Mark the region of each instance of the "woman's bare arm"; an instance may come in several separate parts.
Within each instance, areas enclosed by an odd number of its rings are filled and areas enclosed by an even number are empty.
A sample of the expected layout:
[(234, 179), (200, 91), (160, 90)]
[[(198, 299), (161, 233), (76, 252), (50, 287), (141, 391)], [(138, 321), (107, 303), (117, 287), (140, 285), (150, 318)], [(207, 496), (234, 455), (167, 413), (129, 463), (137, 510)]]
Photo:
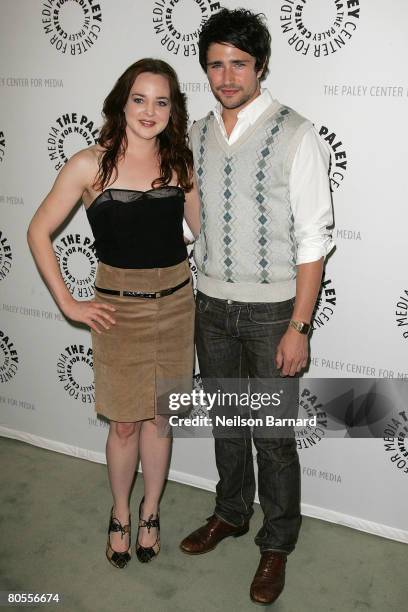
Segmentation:
[(184, 217), (189, 227), (195, 238), (197, 238), (200, 231), (200, 202), (198, 190), (196, 182), (194, 177), (193, 186), (191, 191), (185, 194)]
[(51, 190), (42, 203), (33, 217), (29, 226), (27, 236), (28, 242), (39, 269), (48, 287), (56, 302), (66, 316), (74, 320), (84, 322), (96, 331), (100, 331), (95, 322), (99, 323), (106, 328), (114, 321), (107, 311), (115, 310), (109, 306), (92, 302), (79, 302), (74, 299), (65, 285), (52, 245), (51, 236), (63, 222), (79, 200), (86, 189), (92, 184), (98, 168), (95, 153), (88, 149), (75, 154), (66, 164), (60, 172)]

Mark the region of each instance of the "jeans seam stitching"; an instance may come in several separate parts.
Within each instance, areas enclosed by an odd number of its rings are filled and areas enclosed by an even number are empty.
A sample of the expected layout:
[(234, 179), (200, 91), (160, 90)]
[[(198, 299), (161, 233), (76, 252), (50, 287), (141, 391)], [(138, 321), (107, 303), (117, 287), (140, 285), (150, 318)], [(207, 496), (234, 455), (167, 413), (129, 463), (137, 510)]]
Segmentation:
[(252, 323), (259, 325), (271, 325), (283, 323), (287, 323), (291, 320), (290, 316), (289, 318), (282, 319), (275, 321), (262, 321), (264, 322), (256, 321), (254, 320), (250, 314), (249, 318)]
[[(245, 474), (247, 457), (247, 437), (244, 438), (245, 443), (244, 452), (245, 453), (244, 457), (243, 474), (242, 472), (241, 489), (240, 491), (241, 499), (248, 514), (248, 507), (244, 499), (243, 494), (243, 486)], [(242, 358), (242, 354), (243, 348), (241, 343), (240, 353), (239, 368), (239, 372), (241, 373)]]
[[(239, 332), (238, 325), (241, 312), (241, 308), (239, 308), (238, 311), (236, 320), (235, 324), (236, 330), (237, 335), (235, 337), (239, 338)], [(240, 359), (241, 361), (241, 356)], [(242, 350), (241, 351), (242, 353)]]

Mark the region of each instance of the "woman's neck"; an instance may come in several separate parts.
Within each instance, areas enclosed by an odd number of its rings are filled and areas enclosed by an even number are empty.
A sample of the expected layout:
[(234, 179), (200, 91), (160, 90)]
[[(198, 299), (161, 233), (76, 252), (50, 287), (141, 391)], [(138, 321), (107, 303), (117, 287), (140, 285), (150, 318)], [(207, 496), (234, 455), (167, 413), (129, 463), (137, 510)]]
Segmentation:
[(133, 156), (143, 158), (156, 156), (159, 151), (159, 144), (157, 138), (147, 139), (141, 138), (137, 136), (133, 133), (127, 130), (126, 134), (127, 136), (127, 154), (130, 154), (133, 158)]

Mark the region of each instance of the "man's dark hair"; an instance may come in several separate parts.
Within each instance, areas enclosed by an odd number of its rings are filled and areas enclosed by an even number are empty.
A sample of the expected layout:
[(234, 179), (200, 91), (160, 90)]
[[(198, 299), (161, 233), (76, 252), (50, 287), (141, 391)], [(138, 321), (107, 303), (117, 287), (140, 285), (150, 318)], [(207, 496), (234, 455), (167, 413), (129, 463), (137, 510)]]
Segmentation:
[(256, 14), (244, 8), (232, 10), (224, 8), (212, 15), (202, 28), (199, 39), (199, 62), (205, 73), (207, 69), (207, 54), (209, 46), (214, 43), (226, 43), (232, 45), (254, 57), (256, 61), (255, 66), (256, 71), (264, 68), (261, 78), (262, 81), (267, 75), (271, 49), (271, 37), (265, 22), (265, 14)]

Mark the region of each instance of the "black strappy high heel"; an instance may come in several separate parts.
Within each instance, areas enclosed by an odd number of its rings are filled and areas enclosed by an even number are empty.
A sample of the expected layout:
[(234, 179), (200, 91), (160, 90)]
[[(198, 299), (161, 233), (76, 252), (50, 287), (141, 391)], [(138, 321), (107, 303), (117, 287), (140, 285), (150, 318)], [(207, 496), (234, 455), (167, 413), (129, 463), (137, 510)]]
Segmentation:
[[(160, 550), (160, 529), (159, 512), (155, 518), (152, 513), (147, 520), (141, 518), (141, 514), (142, 506), (144, 501), (144, 497), (140, 503), (139, 512), (139, 523), (136, 544), (136, 553), (137, 557), (140, 562), (145, 563), (149, 562), (159, 554)], [(150, 547), (144, 547), (139, 544), (138, 535), (139, 537), (139, 531), (141, 527), (145, 527), (148, 529), (148, 533), (150, 533), (150, 529), (154, 527), (157, 528), (157, 537), (155, 543)]]
[[(131, 520), (129, 514), (129, 523), (123, 526), (119, 520), (115, 517), (113, 517), (113, 508), (112, 506), (108, 531), (108, 535), (106, 551), (106, 557), (111, 564), (117, 568), (121, 569), (125, 568), (131, 559)], [(129, 534), (129, 547), (127, 551), (121, 552), (114, 551), (111, 546), (110, 539), (110, 532), (121, 532), (122, 540), (125, 534)]]

